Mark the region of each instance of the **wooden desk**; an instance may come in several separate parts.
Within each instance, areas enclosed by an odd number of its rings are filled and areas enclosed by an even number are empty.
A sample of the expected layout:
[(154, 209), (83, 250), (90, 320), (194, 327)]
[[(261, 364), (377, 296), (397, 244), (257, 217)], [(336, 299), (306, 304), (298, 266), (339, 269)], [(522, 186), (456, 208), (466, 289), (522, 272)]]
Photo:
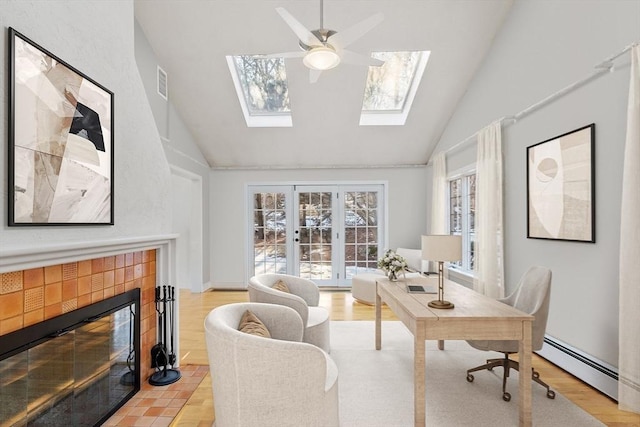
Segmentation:
[[(376, 349), (381, 350), (381, 305), (383, 301), (414, 335), (414, 426), (425, 426), (425, 340), (439, 340), (439, 347), (443, 350), (443, 340), (518, 340), (520, 371), (526, 374), (519, 374), (519, 426), (531, 426), (531, 378), (527, 373), (531, 371), (531, 338), (533, 317), (514, 308), (478, 293), (454, 282), (445, 281), (445, 299), (455, 304), (454, 309), (434, 309), (427, 306), (428, 301), (437, 299), (437, 294), (410, 294), (406, 292), (406, 283), (437, 285), (437, 277), (432, 278), (414, 278), (392, 282), (385, 278), (381, 278), (376, 281), (376, 310), (375, 331)], [(464, 371), (460, 377), (460, 381), (465, 381)]]

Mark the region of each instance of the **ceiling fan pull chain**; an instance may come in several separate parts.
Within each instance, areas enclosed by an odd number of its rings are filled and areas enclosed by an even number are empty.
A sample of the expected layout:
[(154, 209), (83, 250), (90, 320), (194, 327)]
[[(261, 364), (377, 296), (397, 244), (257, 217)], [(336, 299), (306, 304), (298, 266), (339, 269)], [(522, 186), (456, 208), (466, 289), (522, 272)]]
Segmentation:
[(323, 0), (320, 0), (320, 28), (321, 30), (324, 29), (323, 20)]

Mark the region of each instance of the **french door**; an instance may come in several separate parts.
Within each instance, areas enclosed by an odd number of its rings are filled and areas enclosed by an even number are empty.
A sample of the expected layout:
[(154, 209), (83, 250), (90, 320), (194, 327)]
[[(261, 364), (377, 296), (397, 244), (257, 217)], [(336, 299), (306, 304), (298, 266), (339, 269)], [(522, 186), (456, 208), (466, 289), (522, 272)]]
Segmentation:
[(384, 247), (384, 188), (382, 184), (359, 184), (355, 185), (302, 185), (268, 186), (253, 185), (249, 187), (250, 242), (248, 275), (267, 273), (291, 274), (311, 279), (320, 286), (350, 286), (352, 275), (376, 269), (378, 255)]

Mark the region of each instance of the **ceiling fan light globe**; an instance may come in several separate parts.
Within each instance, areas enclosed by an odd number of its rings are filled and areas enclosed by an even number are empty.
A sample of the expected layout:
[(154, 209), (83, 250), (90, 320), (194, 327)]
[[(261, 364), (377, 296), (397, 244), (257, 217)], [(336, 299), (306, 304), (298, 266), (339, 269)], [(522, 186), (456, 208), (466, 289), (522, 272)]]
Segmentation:
[(337, 66), (340, 62), (340, 56), (332, 49), (324, 46), (312, 48), (304, 57), (302, 62), (309, 68), (322, 71), (331, 69)]

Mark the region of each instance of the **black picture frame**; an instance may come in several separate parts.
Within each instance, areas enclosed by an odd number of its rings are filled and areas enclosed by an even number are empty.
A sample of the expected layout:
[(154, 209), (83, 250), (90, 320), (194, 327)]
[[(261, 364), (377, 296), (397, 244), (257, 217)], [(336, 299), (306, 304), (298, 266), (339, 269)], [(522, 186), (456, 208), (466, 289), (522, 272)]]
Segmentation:
[(593, 123), (527, 147), (527, 238), (558, 240), (595, 243), (595, 123)]
[(114, 93), (12, 28), (9, 28), (9, 85), (8, 226), (114, 225)]

